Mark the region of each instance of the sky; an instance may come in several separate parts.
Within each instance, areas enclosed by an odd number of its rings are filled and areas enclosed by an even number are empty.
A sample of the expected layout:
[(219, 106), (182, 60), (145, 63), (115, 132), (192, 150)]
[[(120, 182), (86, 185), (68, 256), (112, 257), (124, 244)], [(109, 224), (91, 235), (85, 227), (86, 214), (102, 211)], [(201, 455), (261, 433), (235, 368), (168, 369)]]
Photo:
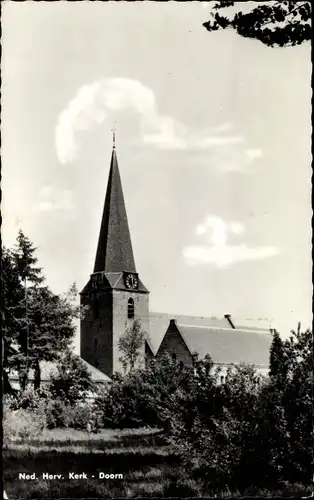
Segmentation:
[(57, 293), (64, 293), (74, 281), (81, 290), (92, 273), (108, 176), (112, 144), (112, 128), (116, 127), (116, 146), (137, 269), (144, 284), (150, 291), (150, 311), (206, 316), (220, 316), (229, 313), (235, 318), (272, 320), (287, 335), (299, 319), (306, 328), (312, 323), (311, 302), (311, 129), (310, 44), (289, 48), (269, 48), (257, 41), (242, 38), (231, 31), (209, 33), (201, 26), (209, 17), (209, 4), (202, 2), (170, 3), (140, 2), (7, 2), (2, 4), (2, 167), (3, 213), (2, 238), (6, 246), (13, 246), (19, 227), (34, 242), (49, 285)]

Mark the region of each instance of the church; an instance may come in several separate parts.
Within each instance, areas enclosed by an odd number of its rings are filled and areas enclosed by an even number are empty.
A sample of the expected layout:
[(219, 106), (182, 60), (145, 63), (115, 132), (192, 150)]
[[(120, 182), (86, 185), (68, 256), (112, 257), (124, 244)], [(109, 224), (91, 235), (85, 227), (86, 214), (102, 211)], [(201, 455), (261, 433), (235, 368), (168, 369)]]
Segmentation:
[(235, 325), (229, 313), (223, 317), (202, 318), (149, 312), (149, 292), (144, 283), (144, 279), (138, 273), (134, 257), (115, 144), (114, 136), (109, 175), (93, 271), (80, 294), (81, 304), (87, 312), (81, 320), (80, 331), (80, 355), (83, 360), (110, 379), (114, 372), (122, 370), (118, 342), (121, 335), (132, 326), (134, 320), (139, 320), (144, 331), (148, 332), (148, 338), (142, 348), (142, 359), (154, 357), (158, 359), (167, 352), (171, 357), (179, 362), (191, 364), (193, 353), (198, 352), (200, 359), (209, 353), (216, 366), (221, 366), (223, 372), (232, 364), (246, 363), (253, 364), (260, 373), (267, 373), (271, 338), (269, 328), (258, 325), (250, 326)]
[[(132, 247), (131, 238), (119, 169), (114, 137), (107, 189), (101, 223), (93, 271), (80, 294), (80, 302), (86, 312), (81, 319), (80, 330), (80, 357), (89, 372), (94, 383), (100, 385), (110, 383), (113, 372), (122, 371), (121, 356), (118, 346), (119, 339), (133, 324), (134, 320), (138, 320), (148, 337), (142, 347), (140, 359), (145, 360), (152, 358), (159, 359), (166, 353), (179, 363), (192, 364), (194, 353), (198, 353), (200, 359), (209, 354), (215, 365), (221, 367), (221, 382), (228, 367), (242, 363), (253, 365), (260, 374), (268, 374), (269, 350), (271, 342), (270, 325), (266, 324), (262, 326), (260, 321), (253, 325), (237, 325), (229, 313), (221, 317), (198, 317), (151, 312), (149, 308), (149, 292), (137, 270)], [(49, 385), (51, 375), (56, 372), (56, 363), (41, 361), (41, 385)], [(20, 389), (18, 372), (12, 371), (9, 376), (10, 385), (14, 389)], [(29, 375), (29, 382), (34, 383), (34, 374), (31, 368)]]

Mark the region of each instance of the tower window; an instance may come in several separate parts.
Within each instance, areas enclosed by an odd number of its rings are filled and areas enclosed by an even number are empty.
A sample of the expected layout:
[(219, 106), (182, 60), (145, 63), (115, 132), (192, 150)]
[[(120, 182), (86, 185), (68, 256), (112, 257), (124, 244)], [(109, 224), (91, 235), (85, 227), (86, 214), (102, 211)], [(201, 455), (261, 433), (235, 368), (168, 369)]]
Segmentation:
[(131, 298), (129, 298), (128, 303), (128, 319), (133, 319), (134, 317), (134, 300)]
[(98, 342), (97, 338), (94, 338), (94, 349), (96, 350), (98, 343)]
[(171, 358), (172, 356), (172, 361), (174, 361), (175, 363), (176, 359), (176, 353), (172, 353)]

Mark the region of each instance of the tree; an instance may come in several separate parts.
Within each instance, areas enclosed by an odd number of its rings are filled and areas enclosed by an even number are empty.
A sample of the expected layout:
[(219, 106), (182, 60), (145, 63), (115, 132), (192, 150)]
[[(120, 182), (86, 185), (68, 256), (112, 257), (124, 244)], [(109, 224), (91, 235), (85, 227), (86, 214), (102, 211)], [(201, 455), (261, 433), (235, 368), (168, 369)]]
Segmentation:
[(145, 339), (147, 339), (147, 332), (143, 330), (142, 326), (139, 320), (134, 320), (133, 325), (124, 332), (119, 339), (118, 344), (119, 349), (122, 354), (119, 360), (122, 364), (124, 371), (128, 371), (132, 372), (136, 366), (138, 364), (142, 362), (142, 349), (144, 345)]
[[(14, 276), (14, 281), (6, 279), (6, 286), (10, 291), (11, 296), (14, 295), (14, 305), (11, 303), (11, 308), (14, 318), (11, 317), (11, 323), (7, 330), (7, 335), (15, 340), (16, 351), (11, 357), (10, 362), (12, 367), (18, 369), (20, 377), (20, 382), (22, 389), (25, 389), (28, 381), (28, 374), (30, 366), (29, 351), (29, 320), (28, 316), (29, 298), (29, 287), (38, 287), (43, 283), (45, 278), (42, 273), (42, 269), (37, 266), (38, 259), (35, 255), (36, 249), (30, 239), (24, 235), (23, 231), (19, 230), (16, 242), (13, 248), (6, 253), (7, 261), (9, 256), (11, 268), (11, 277)], [(9, 304), (5, 304), (4, 315), (10, 317), (9, 308)], [(19, 293), (14, 292), (14, 287)]]
[(314, 437), (313, 430), (314, 419), (313, 404), (313, 337), (312, 332), (308, 329), (302, 332), (300, 323), (296, 330), (292, 330), (290, 337), (285, 343), (285, 349), (289, 360), (288, 375), (282, 398), (285, 414), (287, 421), (287, 427), (290, 440), (293, 444), (289, 458), (289, 473), (290, 477), (297, 481), (310, 484), (312, 480), (313, 462), (313, 441)]
[(22, 391), (27, 386), (30, 367), (35, 370), (35, 388), (40, 387), (40, 362), (44, 360), (51, 361), (58, 359), (60, 353), (69, 347), (75, 333), (75, 327), (72, 321), (80, 315), (80, 308), (75, 303), (77, 292), (74, 285), (62, 296), (54, 294), (44, 283), (45, 279), (41, 268), (37, 266), (36, 248), (30, 240), (23, 232), (19, 231), (16, 243), (12, 249), (3, 249), (2, 260), (2, 296), (3, 302), (2, 317), (4, 328), (3, 344), (4, 350), (4, 366), (7, 374), (12, 369), (18, 370)]
[(25, 236), (22, 230), (19, 230), (16, 243), (13, 249), (12, 253), (20, 280), (23, 282), (27, 281), (34, 285), (38, 285), (44, 282), (45, 279), (42, 273), (42, 268), (36, 267), (38, 259), (35, 255), (37, 248), (33, 244), (29, 238)]
[(96, 392), (96, 387), (92, 380), (89, 372), (82, 360), (78, 356), (74, 355), (71, 351), (67, 351), (60, 359), (57, 366), (57, 373), (51, 376), (51, 382), (50, 391), (55, 399), (61, 400), (65, 403), (73, 405), (79, 401), (84, 400), (89, 391)]
[(24, 300), (25, 296), (23, 287), (20, 281), (19, 275), (16, 268), (12, 252), (3, 246), (2, 251), (1, 266), (2, 276), (1, 299), (2, 307), (1, 314), (2, 320), (3, 342), (3, 367), (6, 375), (9, 370), (14, 364), (14, 357), (17, 351), (17, 345), (21, 316), (22, 318), (25, 308)]
[(311, 22), (311, 2), (307, 1), (303, 2), (286, 1), (268, 2), (260, 2), (255, 6), (256, 2), (247, 2), (252, 4), (252, 9), (246, 13), (232, 9), (236, 5), (241, 8), (241, 2), (227, 1), (218, 1), (212, 6), (211, 19), (202, 25), (209, 31), (229, 29), (233, 29), (241, 36), (256, 39), (268, 46), (293, 46), (301, 44), (306, 41), (311, 40), (312, 35)]
[(284, 343), (279, 334), (276, 330), (271, 330), (272, 335), (273, 337), (270, 350), (269, 375), (273, 381), (275, 385), (282, 387), (286, 381), (288, 373), (288, 366), (289, 360), (287, 352)]
[(159, 427), (167, 430), (170, 421), (169, 414), (166, 410), (169, 406), (171, 399), (177, 390), (190, 387), (189, 379), (193, 376), (193, 367), (187, 366), (182, 368), (167, 355), (158, 360), (153, 359), (145, 368), (132, 370), (123, 375), (119, 373), (114, 374), (107, 393), (97, 399), (96, 406), (101, 413), (103, 424), (107, 427), (129, 428), (145, 426), (155, 427)]
[(29, 366), (35, 370), (34, 385), (35, 390), (40, 387), (41, 378), (40, 361), (55, 361), (59, 359), (61, 354), (65, 352), (70, 348), (76, 329), (73, 319), (79, 317), (79, 307), (74, 302), (77, 292), (74, 284), (65, 295), (56, 295), (47, 287), (34, 287), (29, 290), (28, 321), (28, 344)]

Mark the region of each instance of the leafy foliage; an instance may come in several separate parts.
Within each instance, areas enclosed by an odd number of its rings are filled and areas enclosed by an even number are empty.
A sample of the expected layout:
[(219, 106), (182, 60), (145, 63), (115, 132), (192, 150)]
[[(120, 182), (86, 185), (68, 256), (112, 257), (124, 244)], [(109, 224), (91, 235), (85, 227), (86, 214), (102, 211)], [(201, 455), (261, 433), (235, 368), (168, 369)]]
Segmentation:
[[(219, 1), (214, 4), (211, 14), (211, 19), (202, 25), (209, 31), (214, 31), (224, 29), (234, 29), (240, 36), (257, 39), (267, 46), (291, 46), (298, 45), (306, 41), (311, 40), (312, 33), (311, 24), (311, 2), (307, 1), (303, 2), (282, 1), (274, 2), (254, 2), (255, 6), (248, 12), (241, 12), (241, 2), (227, 1)], [(239, 6), (240, 10), (234, 10), (235, 5)], [(225, 13), (229, 11), (229, 16)]]
[(135, 319), (131, 327), (124, 332), (120, 337), (118, 343), (118, 347), (121, 353), (119, 360), (122, 364), (124, 371), (133, 371), (136, 366), (143, 362), (143, 349), (145, 340), (147, 337), (147, 332), (143, 330), (142, 326), (139, 320)]
[(77, 405), (71, 409), (71, 417), (69, 425), (74, 429), (83, 430), (91, 432), (97, 432), (101, 427), (101, 417), (99, 413), (95, 409), (93, 405), (86, 403), (88, 404)]
[(311, 484), (313, 428), (313, 414), (311, 397), (312, 361), (311, 355), (312, 335), (310, 331), (302, 332), (299, 327), (288, 340), (282, 341), (278, 333), (274, 331), (270, 355), (270, 377), (262, 377), (252, 366), (242, 365), (229, 367), (222, 384), (219, 373), (208, 356), (200, 360), (195, 354), (193, 366), (181, 366), (167, 356), (160, 361), (152, 360), (145, 370), (134, 370), (124, 376), (116, 374), (107, 394), (97, 400), (95, 405), (102, 416), (102, 424), (106, 427), (141, 427), (145, 425), (162, 428), (165, 435), (180, 457), (183, 473), (193, 480), (206, 482), (207, 488), (217, 491), (227, 487), (231, 491), (244, 491), (252, 485), (259, 489), (280, 489), (290, 482), (306, 485)]
[(54, 400), (49, 400), (45, 410), (47, 425), (48, 429), (69, 427), (71, 420), (71, 406), (66, 402), (58, 398)]
[(3, 404), (3, 436), (4, 444), (7, 445), (12, 441), (16, 439), (28, 439), (36, 435), (38, 436), (47, 425), (43, 402), (38, 400), (36, 404), (25, 405), (25, 401), (20, 404), (18, 402), (13, 396), (5, 396)]
[(52, 375), (51, 380), (50, 391), (54, 398), (59, 399), (70, 405), (73, 405), (82, 400), (84, 400), (89, 391), (96, 392), (97, 390), (94, 383), (92, 381), (90, 373), (80, 358), (69, 351), (61, 357), (61, 358), (57, 366), (58, 371), (56, 375)]
[[(160, 427), (168, 425), (164, 419), (164, 410), (167, 405), (169, 399), (169, 395), (176, 391), (177, 387), (183, 374), (182, 369), (167, 356), (165, 358), (157, 362), (154, 359), (146, 369), (135, 370), (123, 376), (117, 372), (112, 378), (112, 382), (104, 395), (96, 400), (95, 405), (102, 414), (102, 419), (104, 427), (123, 428), (137, 428), (143, 426)], [(189, 367), (184, 368), (188, 371)]]
[(167, 410), (170, 426), (169, 438), (181, 455), (184, 468), (196, 477), (202, 477), (215, 488), (226, 484), (231, 488), (246, 489), (251, 483), (260, 488), (273, 488), (280, 487), (288, 481), (307, 485), (311, 484), (313, 463), (312, 449), (313, 435), (313, 411), (311, 397), (313, 364), (311, 354), (312, 334), (308, 331), (302, 333), (299, 327), (286, 342), (282, 342), (278, 334), (274, 333), (270, 359), (270, 378), (260, 380), (253, 367), (242, 365), (229, 369), (224, 384), (218, 385), (210, 371), (207, 376), (203, 359), (197, 367), (194, 380), (190, 386), (186, 384), (171, 396), (171, 403)]
[[(56, 361), (62, 352), (69, 348), (75, 333), (75, 326), (72, 321), (80, 315), (80, 309), (75, 303), (77, 292), (74, 284), (65, 295), (55, 295), (44, 282), (45, 278), (37, 264), (36, 249), (30, 240), (20, 231), (13, 249), (3, 249), (2, 258), (2, 294), (3, 304), (2, 317), (4, 329), (4, 365), (7, 381), (9, 371), (13, 369), (18, 370), (21, 386), (24, 390), (28, 382), (29, 370), (34, 368), (35, 374), (35, 388), (39, 387), (41, 382), (40, 361)], [(7, 383), (7, 391), (11, 390)]]

